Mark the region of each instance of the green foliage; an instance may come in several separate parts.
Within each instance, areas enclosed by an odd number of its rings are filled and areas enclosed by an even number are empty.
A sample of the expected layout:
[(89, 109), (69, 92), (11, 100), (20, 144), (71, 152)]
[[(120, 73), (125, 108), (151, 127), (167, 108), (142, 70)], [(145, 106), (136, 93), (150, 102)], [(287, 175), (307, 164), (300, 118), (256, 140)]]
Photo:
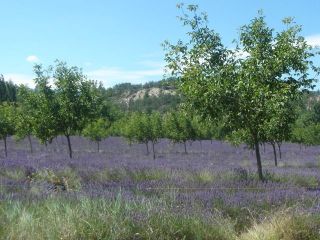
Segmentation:
[(17, 100), (17, 89), (16, 85), (14, 85), (10, 80), (9, 82), (4, 79), (3, 75), (0, 75), (0, 103), (5, 102), (16, 102)]
[[(35, 97), (36, 103), (36, 111), (35, 118), (37, 122), (35, 125), (35, 132), (37, 136), (42, 142), (51, 141), (53, 137), (62, 134), (66, 136), (68, 141), (69, 156), (72, 158), (72, 151), (70, 139), (70, 136), (81, 132), (88, 122), (99, 116), (101, 108), (102, 100), (95, 82), (87, 80), (80, 69), (76, 67), (68, 67), (66, 62), (56, 61), (56, 65), (45, 70), (44, 71), (41, 65), (35, 65), (34, 70), (37, 76), (35, 80), (36, 84), (36, 92)], [(50, 86), (49, 79), (53, 81), (55, 88)]]
[(127, 120), (128, 121), (124, 121), (125, 126), (124, 127), (124, 135), (129, 141), (130, 142), (135, 142), (148, 144), (150, 132), (148, 115), (146, 113), (142, 113), (136, 112), (138, 113), (132, 113)]
[[(179, 75), (181, 82), (180, 87), (188, 106), (202, 116), (221, 121), (233, 132), (242, 131), (242, 140), (246, 140), (247, 144), (254, 145), (256, 152), (258, 171), (261, 180), (263, 178), (259, 147), (259, 143), (263, 141), (266, 135), (266, 126), (271, 126), (276, 121), (278, 130), (280, 126), (285, 128), (293, 122), (293, 118), (284, 113), (289, 103), (295, 101), (301, 97), (301, 90), (311, 87), (314, 79), (309, 76), (311, 69), (318, 73), (319, 69), (313, 66), (310, 60), (315, 54), (301, 35), (301, 27), (288, 20), (285, 24), (287, 29), (277, 32), (267, 26), (264, 15), (260, 15), (247, 24), (240, 28), (240, 42), (236, 50), (228, 50), (222, 43), (220, 36), (213, 30), (208, 27), (206, 14), (197, 14), (197, 7), (186, 8), (191, 15), (185, 14), (180, 18), (185, 25), (192, 29), (188, 32), (189, 40), (186, 44), (181, 41), (174, 45), (165, 41), (166, 59), (168, 68), (175, 74)], [(239, 57), (241, 51), (247, 52), (247, 57)]]
[(57, 61), (53, 74), (54, 79), (53, 80), (56, 87), (56, 99), (58, 107), (57, 116), (57, 127), (59, 127), (59, 132), (67, 136), (74, 134), (82, 130), (88, 122), (97, 116), (97, 110), (99, 106), (99, 100), (97, 94), (97, 87), (95, 83), (86, 79), (79, 68), (75, 67), (68, 67), (66, 63)]
[(192, 119), (185, 113), (181, 111), (177, 111), (179, 112), (171, 112), (167, 113), (164, 117), (164, 126), (166, 137), (168, 138), (175, 143), (180, 142), (180, 143), (184, 143), (185, 149), (185, 153), (187, 153), (186, 146), (186, 142), (189, 141), (194, 141), (196, 138), (196, 130), (195, 130), (193, 125), (192, 124)]
[(98, 146), (98, 153), (99, 151), (99, 142), (106, 138), (109, 134), (110, 123), (109, 121), (105, 119), (100, 118), (95, 121), (90, 123), (84, 128), (82, 132), (84, 136), (88, 138), (92, 141), (93, 141), (97, 142)]
[(7, 143), (6, 141), (9, 136), (13, 135), (15, 131), (14, 121), (14, 107), (11, 105), (6, 103), (2, 103), (4, 104), (0, 105), (0, 139), (2, 139), (4, 140), (5, 148), (5, 155), (7, 158)]

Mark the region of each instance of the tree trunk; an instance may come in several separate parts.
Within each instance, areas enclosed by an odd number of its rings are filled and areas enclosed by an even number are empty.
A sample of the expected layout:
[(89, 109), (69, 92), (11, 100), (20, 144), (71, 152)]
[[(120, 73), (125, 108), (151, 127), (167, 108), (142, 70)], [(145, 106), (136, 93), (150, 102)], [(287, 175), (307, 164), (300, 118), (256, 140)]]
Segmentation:
[(2, 139), (4, 140), (5, 152), (5, 157), (7, 157), (7, 140), (6, 136)]
[(97, 141), (97, 146), (98, 154), (100, 151), (100, 143), (101, 142)]
[(155, 154), (155, 150), (154, 146), (155, 148), (155, 143), (153, 141), (152, 143), (153, 157), (154, 161), (156, 157)]
[(145, 142), (147, 153), (148, 156), (149, 154), (149, 149), (148, 142)]
[(66, 135), (67, 141), (68, 143), (69, 157), (72, 158), (72, 148), (71, 144), (70, 137), (69, 135)]
[(257, 165), (259, 178), (262, 182), (264, 180), (263, 175), (262, 169), (261, 158), (259, 146), (259, 142), (258, 141), (257, 136), (254, 136), (254, 138), (255, 149), (256, 155)]
[(187, 154), (186, 141), (184, 141), (184, 146), (185, 154)]
[(275, 144), (274, 142), (269, 143), (271, 144), (273, 148), (274, 156), (275, 166), (278, 166), (277, 158), (277, 154)]
[(265, 154), (265, 142), (263, 142), (263, 146), (264, 152)]
[(279, 153), (279, 158), (282, 159), (281, 145), (281, 143), (277, 142), (278, 149)]
[(33, 149), (31, 137), (30, 135), (26, 136), (28, 137), (29, 144), (31, 155), (33, 153)]

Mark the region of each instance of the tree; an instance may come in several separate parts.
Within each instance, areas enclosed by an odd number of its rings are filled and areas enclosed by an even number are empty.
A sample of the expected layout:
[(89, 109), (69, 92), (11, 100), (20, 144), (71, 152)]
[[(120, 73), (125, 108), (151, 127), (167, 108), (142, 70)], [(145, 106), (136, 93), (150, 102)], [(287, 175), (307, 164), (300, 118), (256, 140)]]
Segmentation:
[(156, 158), (155, 151), (155, 145), (163, 135), (162, 118), (162, 116), (157, 112), (153, 112), (148, 116), (149, 120), (148, 119), (149, 126), (149, 130), (148, 137), (152, 144), (153, 158), (154, 159)]
[(83, 135), (93, 141), (97, 143), (97, 149), (99, 153), (100, 147), (100, 142), (104, 139), (109, 135), (109, 131), (110, 123), (108, 120), (101, 118), (100, 118), (95, 121), (89, 123), (83, 130)]
[(150, 135), (150, 128), (148, 116), (146, 113), (135, 112), (137, 113), (132, 113), (124, 124), (125, 124), (124, 128), (122, 132), (124, 136), (128, 139), (130, 143), (133, 142), (143, 143), (146, 145), (147, 155), (149, 154), (149, 148), (148, 143), (150, 139), (149, 135)]
[[(302, 90), (312, 87), (314, 79), (310, 77), (310, 70), (319, 71), (309, 59), (316, 54), (300, 34), (301, 27), (293, 24), (292, 18), (284, 19), (283, 23), (286, 25), (286, 29), (278, 32), (268, 27), (262, 12), (248, 24), (241, 27), (238, 47), (234, 50), (227, 49), (222, 43), (220, 35), (208, 27), (207, 14), (197, 14), (197, 6), (191, 5), (187, 8), (192, 15), (184, 13), (181, 19), (184, 24), (191, 27), (191, 31), (188, 32), (189, 40), (186, 44), (180, 41), (176, 44), (164, 43), (166, 54), (167, 67), (175, 74), (180, 77), (180, 88), (189, 107), (203, 116), (216, 120), (223, 120), (224, 125), (233, 131), (240, 131), (250, 138), (244, 138), (256, 151), (257, 168), (259, 177), (263, 181), (263, 175), (259, 144), (263, 141), (265, 134), (265, 126), (276, 116), (283, 111), (287, 102), (291, 102), (301, 97)], [(246, 57), (239, 57), (242, 52), (247, 53)], [(284, 124), (290, 124), (289, 120), (285, 119)]]
[(193, 126), (191, 118), (187, 116), (184, 112), (178, 111), (180, 112), (170, 112), (164, 115), (164, 125), (165, 133), (166, 137), (170, 139), (171, 141), (175, 143), (179, 142), (184, 144), (184, 152), (187, 154), (186, 142), (190, 140), (194, 141), (196, 138), (196, 131)]
[(17, 140), (21, 140), (25, 138), (28, 138), (30, 150), (31, 153), (33, 153), (33, 148), (31, 138), (32, 133), (33, 135), (34, 129), (34, 109), (35, 111), (33, 99), (34, 101), (35, 99), (31, 97), (33, 95), (32, 94), (31, 90), (26, 87), (22, 85), (18, 87), (18, 96), (19, 104), (17, 108), (15, 110), (14, 122), (15, 128), (15, 136)]
[(33, 118), (33, 130), (35, 137), (37, 137), (42, 144), (46, 144), (51, 142), (53, 138), (59, 135), (57, 118), (58, 116), (58, 106), (56, 96), (56, 92), (51, 85), (49, 81), (52, 77), (52, 66), (47, 69), (43, 69), (42, 65), (34, 65), (34, 72), (36, 76), (34, 80), (35, 82), (35, 91), (23, 91), (22, 92), (20, 88), (20, 94), (23, 94), (22, 97), (28, 106), (32, 109), (31, 113)]
[(5, 156), (6, 158), (8, 154), (7, 151), (7, 138), (12, 135), (14, 134), (14, 130), (15, 130), (13, 122), (13, 115), (14, 109), (13, 111), (13, 106), (6, 103), (0, 105), (0, 139), (3, 139), (5, 148)]
[[(47, 70), (43, 70), (42, 65), (36, 65), (34, 69), (37, 76), (35, 80), (38, 88), (39, 113), (43, 115), (42, 119), (49, 120), (50, 125), (46, 124), (45, 133), (47, 134), (40, 134), (43, 139), (47, 138), (50, 140), (59, 134), (64, 135), (67, 139), (68, 145), (69, 157), (72, 158), (72, 149), (70, 137), (74, 134), (80, 133), (88, 122), (96, 118), (100, 108), (101, 98), (99, 98), (98, 90), (95, 82), (89, 81), (78, 67), (68, 67), (66, 63), (58, 60), (57, 59), (55, 67), (50, 66)], [(49, 79), (53, 80), (54, 90), (49, 83)]]

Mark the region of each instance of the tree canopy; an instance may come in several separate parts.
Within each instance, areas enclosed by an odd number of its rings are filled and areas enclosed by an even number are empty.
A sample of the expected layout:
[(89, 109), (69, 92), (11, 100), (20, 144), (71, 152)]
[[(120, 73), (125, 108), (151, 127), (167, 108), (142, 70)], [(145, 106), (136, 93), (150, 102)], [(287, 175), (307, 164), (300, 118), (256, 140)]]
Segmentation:
[[(214, 120), (221, 121), (233, 132), (240, 131), (239, 138), (244, 134), (243, 140), (255, 148), (259, 178), (263, 179), (262, 165), (260, 156), (259, 145), (264, 139), (266, 135), (266, 127), (280, 115), (284, 112), (288, 102), (294, 101), (300, 97), (303, 89), (311, 88), (314, 80), (310, 75), (311, 70), (319, 72), (310, 59), (316, 54), (301, 35), (301, 26), (294, 24), (293, 19), (287, 18), (283, 20), (286, 29), (277, 32), (268, 26), (261, 12), (248, 24), (241, 27), (238, 45), (233, 51), (224, 46), (218, 33), (209, 28), (206, 13), (197, 14), (197, 6), (191, 5), (187, 7), (189, 14), (184, 13), (181, 19), (185, 25), (192, 29), (187, 33), (189, 40), (185, 43), (179, 40), (177, 44), (165, 43), (167, 67), (175, 74), (180, 77), (180, 87), (188, 106), (204, 117), (208, 117)], [(294, 119), (285, 117), (281, 119), (282, 126), (290, 125)], [(184, 8), (183, 4), (178, 7)]]

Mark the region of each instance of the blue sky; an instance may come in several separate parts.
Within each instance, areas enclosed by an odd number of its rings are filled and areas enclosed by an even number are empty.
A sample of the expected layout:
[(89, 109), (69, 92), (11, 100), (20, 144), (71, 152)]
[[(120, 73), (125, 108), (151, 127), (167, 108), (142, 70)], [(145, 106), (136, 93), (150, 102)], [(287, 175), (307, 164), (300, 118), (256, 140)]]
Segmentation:
[[(161, 44), (165, 39), (175, 43), (179, 38), (183, 38), (186, 31), (176, 17), (180, 13), (176, 6), (179, 1), (167, 0), (156, 1), (144, 0), (118, 1), (104, 0), (56, 0), (52, 1), (36, 0), (0, 0), (0, 17), (1, 41), (0, 48), (0, 73), (17, 84), (23, 83), (33, 87), (33, 74), (32, 67), (36, 61), (47, 66), (53, 63), (55, 59), (64, 60), (70, 65), (75, 65), (82, 68), (84, 73), (91, 78), (102, 82), (107, 87), (123, 82), (142, 83), (153, 80), (159, 80), (163, 78), (164, 54)], [(231, 47), (233, 39), (237, 38), (238, 30), (242, 25), (249, 23), (250, 19), (256, 16), (259, 9), (263, 10), (269, 25), (277, 30), (282, 30), (281, 19), (290, 16), (295, 17), (295, 21), (303, 26), (303, 34), (312, 45), (320, 44), (320, 0), (243, 0), (200, 0), (198, 1), (185, 1), (185, 4), (198, 4), (201, 11), (207, 11), (209, 18), (210, 24), (221, 36), (225, 44)]]

